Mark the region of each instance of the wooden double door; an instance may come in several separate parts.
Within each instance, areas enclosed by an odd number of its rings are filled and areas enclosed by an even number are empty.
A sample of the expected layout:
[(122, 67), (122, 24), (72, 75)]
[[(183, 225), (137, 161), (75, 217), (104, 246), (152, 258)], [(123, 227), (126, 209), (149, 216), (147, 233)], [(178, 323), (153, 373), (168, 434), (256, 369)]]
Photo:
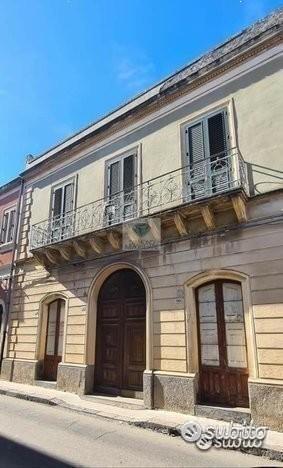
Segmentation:
[(49, 304), (48, 309), (47, 324), (46, 343), (45, 347), (44, 368), (44, 379), (50, 381), (57, 381), (57, 376), (58, 364), (62, 361), (63, 345), (64, 326), (65, 306), (65, 302), (61, 299), (57, 299)]
[(235, 282), (218, 280), (199, 287), (196, 292), (196, 298), (198, 314), (199, 369), (199, 402), (217, 404), (228, 406), (249, 406), (248, 393), (248, 371), (246, 341), (241, 284)]
[(98, 300), (95, 377), (95, 388), (120, 394), (122, 390), (143, 391), (143, 373), (145, 369), (146, 351), (146, 298), (144, 285), (137, 273), (129, 269), (123, 269), (112, 274), (105, 282), (101, 288)]

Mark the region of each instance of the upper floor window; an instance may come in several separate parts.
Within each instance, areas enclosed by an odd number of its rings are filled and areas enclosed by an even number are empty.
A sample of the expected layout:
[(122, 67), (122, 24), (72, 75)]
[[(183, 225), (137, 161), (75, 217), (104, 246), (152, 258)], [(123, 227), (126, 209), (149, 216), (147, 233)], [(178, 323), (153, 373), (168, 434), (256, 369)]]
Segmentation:
[(185, 172), (185, 178), (188, 188), (187, 193), (188, 199), (195, 199), (210, 196), (214, 193), (220, 193), (233, 187), (233, 169), (234, 161), (232, 152), (229, 151), (229, 139), (227, 115), (226, 109), (223, 109), (197, 120), (185, 128), (185, 137), (186, 157), (185, 164), (187, 168)]
[(187, 164), (192, 165), (207, 158), (219, 156), (225, 157), (228, 147), (228, 143), (229, 137), (228, 130), (227, 113), (226, 109), (222, 110), (204, 117), (186, 127), (185, 134), (186, 132), (186, 148)]
[(107, 163), (107, 196), (112, 197), (122, 191), (127, 192), (132, 191), (137, 182), (136, 166), (137, 166), (136, 160), (137, 156), (136, 154), (131, 154), (127, 154), (119, 157), (112, 160)]
[(10, 243), (14, 240), (15, 229), (16, 215), (16, 207), (11, 207), (13, 208), (6, 209), (3, 214), (1, 230), (1, 244), (5, 244)]
[(107, 162), (106, 170), (107, 174), (106, 187), (106, 194), (108, 201), (105, 212), (107, 225), (108, 224), (120, 222), (126, 219), (133, 217), (136, 211), (136, 206), (137, 202), (136, 191), (134, 188), (137, 184), (137, 155), (134, 151), (120, 156)]
[(59, 186), (54, 187), (52, 191), (52, 216), (57, 218), (74, 209), (74, 180), (70, 180), (65, 183)]
[(73, 235), (75, 226), (75, 219), (73, 211), (75, 207), (75, 180), (76, 179), (72, 178), (52, 188), (51, 205), (51, 217), (52, 221), (51, 228), (52, 241), (55, 242)]

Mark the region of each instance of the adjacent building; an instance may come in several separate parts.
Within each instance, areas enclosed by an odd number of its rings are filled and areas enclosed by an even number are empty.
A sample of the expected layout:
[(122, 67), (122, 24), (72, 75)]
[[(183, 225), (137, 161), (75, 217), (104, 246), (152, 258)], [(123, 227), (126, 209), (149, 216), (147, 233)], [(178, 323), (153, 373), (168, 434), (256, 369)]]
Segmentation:
[(6, 354), (2, 365), (1, 378), (18, 382), (35, 383), (38, 379), (54, 382), (58, 389), (79, 393), (110, 392), (144, 399), (145, 406), (200, 414), (209, 405), (247, 408), (256, 422), (277, 429), (283, 426), (283, 255), (282, 60), (281, 11), (277, 11), (83, 130), (29, 162), (21, 176), (24, 180), (19, 242)]
[(0, 187), (0, 269), (0, 349), (2, 349), (3, 338), (4, 334), (5, 324), (7, 317), (11, 284), (11, 280), (13, 272), (12, 266), (13, 260), (16, 234), (17, 218), (19, 203), (21, 182), (19, 177)]

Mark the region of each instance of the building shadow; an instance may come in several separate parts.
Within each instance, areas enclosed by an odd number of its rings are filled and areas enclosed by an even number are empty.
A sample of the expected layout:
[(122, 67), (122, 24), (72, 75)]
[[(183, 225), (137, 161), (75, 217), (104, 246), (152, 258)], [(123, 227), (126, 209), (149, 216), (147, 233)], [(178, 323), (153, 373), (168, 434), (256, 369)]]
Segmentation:
[(0, 436), (0, 466), (7, 468), (26, 468), (24, 467), (33, 468), (69, 468), (75, 465), (71, 465), (55, 457), (46, 454), (35, 449), (31, 448), (7, 438)]

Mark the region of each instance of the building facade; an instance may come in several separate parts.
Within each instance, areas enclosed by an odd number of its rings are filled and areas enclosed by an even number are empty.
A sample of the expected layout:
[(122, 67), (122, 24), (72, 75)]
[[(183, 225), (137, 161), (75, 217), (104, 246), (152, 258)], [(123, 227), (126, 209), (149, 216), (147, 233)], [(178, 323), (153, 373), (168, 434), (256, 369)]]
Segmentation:
[(0, 348), (1, 350), (9, 300), (9, 294), (11, 283), (12, 265), (15, 242), (16, 230), (18, 207), (20, 195), (20, 178), (17, 178), (6, 184), (0, 188), (0, 258), (0, 341)]
[(20, 382), (33, 383), (37, 380), (55, 381), (58, 389), (80, 393), (112, 392), (144, 399), (145, 407), (163, 408), (195, 414), (204, 405), (248, 408), (255, 422), (283, 430), (283, 218), (282, 101), (282, 61), (281, 12), (277, 11), (87, 128), (36, 158), (30, 160), (22, 176), (25, 182), (22, 204), (20, 236), (5, 359), (2, 365), (1, 378)]

